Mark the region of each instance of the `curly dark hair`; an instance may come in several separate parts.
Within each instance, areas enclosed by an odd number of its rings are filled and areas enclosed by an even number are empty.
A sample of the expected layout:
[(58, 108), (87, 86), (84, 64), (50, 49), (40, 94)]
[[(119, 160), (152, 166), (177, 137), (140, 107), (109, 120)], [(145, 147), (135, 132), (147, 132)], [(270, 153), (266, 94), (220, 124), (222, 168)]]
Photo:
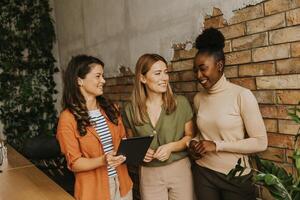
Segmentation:
[(218, 61), (222, 61), (224, 65), (225, 63), (225, 57), (223, 49), (225, 46), (225, 39), (223, 34), (218, 30), (214, 28), (207, 28), (209, 29), (205, 29), (196, 39), (195, 44), (196, 42), (196, 47), (198, 50), (198, 51), (197, 55), (203, 53), (207, 53), (213, 56), (214, 56), (215, 60)]
[[(84, 98), (80, 91), (79, 86), (77, 81), (78, 77), (84, 79), (86, 75), (90, 72), (92, 68), (91, 64), (98, 64), (104, 67), (104, 63), (99, 59), (91, 56), (83, 55), (79, 55), (72, 58), (68, 64), (67, 68), (64, 73), (63, 78), (64, 84), (62, 102), (62, 107), (65, 109), (69, 109), (74, 116), (77, 123), (77, 128), (81, 136), (86, 135), (86, 127), (90, 125), (90, 119), (89, 117), (85, 99)], [(118, 117), (120, 114), (118, 110), (115, 105), (108, 100), (102, 96), (98, 96), (96, 99), (98, 104), (104, 111), (108, 117), (110, 121), (117, 125), (118, 123)]]

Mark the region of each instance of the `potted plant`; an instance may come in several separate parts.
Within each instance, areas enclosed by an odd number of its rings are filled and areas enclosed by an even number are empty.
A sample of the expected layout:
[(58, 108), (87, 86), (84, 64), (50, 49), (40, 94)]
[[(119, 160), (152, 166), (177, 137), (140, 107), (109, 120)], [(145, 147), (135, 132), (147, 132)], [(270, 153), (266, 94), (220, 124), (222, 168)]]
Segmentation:
[[(292, 158), (293, 162), (293, 166), (294, 166), (297, 172), (294, 176), (286, 171), (284, 168), (278, 166), (271, 161), (261, 159), (257, 156), (254, 157), (257, 166), (251, 169), (253, 173), (253, 182), (260, 185), (264, 186), (276, 200), (300, 200), (300, 149), (296, 147), (298, 147), (298, 139), (300, 135), (300, 126), (295, 137), (294, 146), (294, 150)], [(227, 176), (229, 179), (235, 176), (240, 176), (244, 172), (245, 168), (241, 164), (242, 160), (240, 158), (237, 164), (234, 169), (229, 172)], [(289, 109), (288, 113), (292, 120), (298, 124), (300, 124), (300, 108), (296, 106), (295, 108)]]

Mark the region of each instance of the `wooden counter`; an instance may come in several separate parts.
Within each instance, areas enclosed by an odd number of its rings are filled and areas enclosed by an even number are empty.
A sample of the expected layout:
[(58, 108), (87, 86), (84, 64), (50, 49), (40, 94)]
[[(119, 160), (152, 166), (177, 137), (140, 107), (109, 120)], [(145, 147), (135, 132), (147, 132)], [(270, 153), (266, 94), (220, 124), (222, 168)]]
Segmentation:
[(3, 171), (0, 174), (0, 200), (74, 200), (74, 198), (66, 192), (63, 189), (25, 158), (11, 147), (8, 144), (8, 158), (3, 164), (0, 168)]

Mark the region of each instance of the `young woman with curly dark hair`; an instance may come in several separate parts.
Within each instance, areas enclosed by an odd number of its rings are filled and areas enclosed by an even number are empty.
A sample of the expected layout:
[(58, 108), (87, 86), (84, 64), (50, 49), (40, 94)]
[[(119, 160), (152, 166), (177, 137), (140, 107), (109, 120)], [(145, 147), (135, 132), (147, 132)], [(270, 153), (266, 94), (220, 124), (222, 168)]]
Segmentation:
[(64, 84), (62, 104), (64, 109), (60, 115), (57, 132), (57, 138), (60, 144), (61, 149), (66, 158), (70, 170), (74, 172), (75, 176), (75, 198), (78, 200), (132, 200), (132, 183), (127, 171), (127, 168), (124, 162), (126, 158), (123, 156), (115, 156), (115, 150), (117, 149), (121, 139), (125, 136), (125, 130), (117, 107), (103, 97), (103, 87), (105, 83), (103, 72), (104, 63), (100, 60), (94, 57), (83, 55), (79, 55), (71, 59), (64, 74)]

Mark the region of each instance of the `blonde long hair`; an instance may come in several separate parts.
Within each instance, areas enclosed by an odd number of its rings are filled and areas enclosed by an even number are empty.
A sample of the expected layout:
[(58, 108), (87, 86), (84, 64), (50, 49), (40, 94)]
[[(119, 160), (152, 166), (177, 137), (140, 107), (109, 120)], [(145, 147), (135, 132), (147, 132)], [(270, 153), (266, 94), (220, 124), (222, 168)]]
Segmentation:
[[(143, 54), (138, 60), (136, 64), (135, 73), (135, 77), (134, 86), (131, 99), (132, 99), (133, 113), (134, 114), (133, 121), (135, 125), (140, 125), (146, 122), (147, 116), (147, 108), (146, 104), (147, 96), (146, 87), (141, 81), (141, 76), (144, 75), (151, 69), (152, 65), (158, 61), (162, 61), (163, 62), (167, 65), (167, 63), (165, 59), (161, 56), (157, 54)], [(167, 114), (169, 114), (173, 112), (176, 108), (176, 103), (174, 95), (170, 86), (169, 83), (168, 83), (166, 92), (162, 94), (163, 104), (164, 109), (165, 109)]]

